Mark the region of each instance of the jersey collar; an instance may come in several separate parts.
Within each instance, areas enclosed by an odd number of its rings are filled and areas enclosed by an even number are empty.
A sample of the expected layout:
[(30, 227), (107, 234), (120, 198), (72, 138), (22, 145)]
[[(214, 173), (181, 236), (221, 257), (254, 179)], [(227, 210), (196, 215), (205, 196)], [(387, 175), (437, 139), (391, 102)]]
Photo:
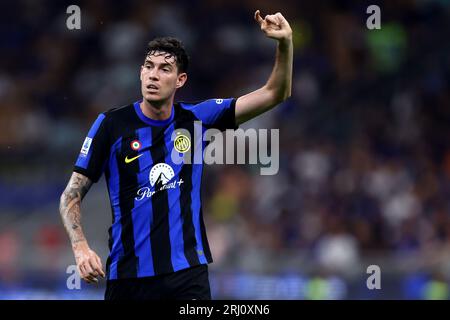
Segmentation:
[(174, 118), (175, 113), (175, 109), (173, 105), (172, 106), (171, 116), (167, 119), (163, 120), (158, 120), (152, 119), (143, 114), (143, 113), (140, 107), (140, 102), (141, 104), (142, 100), (138, 100), (140, 101), (134, 102), (134, 106), (136, 113), (141, 120), (146, 123), (150, 125), (160, 126), (164, 126), (170, 123), (171, 123)]

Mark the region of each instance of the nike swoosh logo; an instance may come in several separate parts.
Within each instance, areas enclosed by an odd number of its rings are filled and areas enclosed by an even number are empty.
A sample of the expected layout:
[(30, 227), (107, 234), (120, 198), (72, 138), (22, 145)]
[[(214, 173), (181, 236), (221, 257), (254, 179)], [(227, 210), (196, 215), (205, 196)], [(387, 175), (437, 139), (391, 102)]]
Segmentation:
[(128, 156), (126, 156), (125, 161), (126, 165), (127, 164), (137, 159), (143, 155), (144, 154), (141, 154), (132, 158), (128, 158)]

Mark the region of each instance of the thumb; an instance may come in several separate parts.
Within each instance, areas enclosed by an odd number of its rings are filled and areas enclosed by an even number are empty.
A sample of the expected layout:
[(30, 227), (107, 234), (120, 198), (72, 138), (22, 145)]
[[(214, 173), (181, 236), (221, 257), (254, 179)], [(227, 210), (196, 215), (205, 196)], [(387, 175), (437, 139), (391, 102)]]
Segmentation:
[(256, 10), (254, 16), (255, 20), (260, 24), (261, 24), (263, 20), (260, 14), (260, 10)]

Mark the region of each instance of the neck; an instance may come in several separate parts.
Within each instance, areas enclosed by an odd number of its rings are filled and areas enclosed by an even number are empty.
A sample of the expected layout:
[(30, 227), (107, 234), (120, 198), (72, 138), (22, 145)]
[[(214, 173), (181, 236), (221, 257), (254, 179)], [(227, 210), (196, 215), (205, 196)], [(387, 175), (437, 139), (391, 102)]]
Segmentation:
[(162, 102), (151, 102), (145, 99), (140, 103), (140, 107), (142, 111), (145, 116), (154, 120), (164, 120), (169, 119), (171, 115), (173, 102), (173, 98)]

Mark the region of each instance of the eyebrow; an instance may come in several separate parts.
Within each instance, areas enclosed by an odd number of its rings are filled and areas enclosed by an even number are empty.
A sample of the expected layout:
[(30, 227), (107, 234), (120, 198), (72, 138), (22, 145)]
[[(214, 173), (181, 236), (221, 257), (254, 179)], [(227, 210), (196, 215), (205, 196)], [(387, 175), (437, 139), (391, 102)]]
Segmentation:
[[(173, 65), (169, 63), (165, 62), (160, 64), (159, 65), (163, 67), (167, 66), (172, 67)], [(156, 64), (154, 62), (149, 60), (145, 60), (144, 62), (144, 66), (146, 64), (151, 64), (155, 65)], [(159, 64), (157, 63), (156, 63), (157, 66)]]

